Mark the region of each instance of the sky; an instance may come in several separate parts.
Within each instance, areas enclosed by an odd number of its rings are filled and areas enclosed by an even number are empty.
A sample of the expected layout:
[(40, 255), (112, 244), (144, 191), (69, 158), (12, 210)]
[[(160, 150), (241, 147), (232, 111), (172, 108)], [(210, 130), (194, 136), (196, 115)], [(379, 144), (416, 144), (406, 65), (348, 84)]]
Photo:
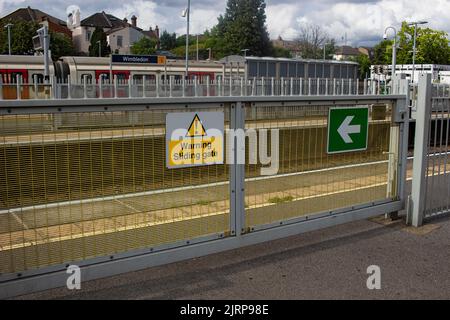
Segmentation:
[[(287, 40), (292, 40), (297, 37), (302, 27), (308, 24), (318, 25), (340, 45), (346, 44), (355, 46), (362, 45), (374, 45), (381, 40), (387, 26), (400, 27), (401, 21), (409, 21), (424, 20), (429, 21), (429, 27), (445, 31), (450, 34), (450, 0), (335, 0), (266, 0), (267, 7), (266, 11), (268, 30), (272, 39), (280, 37)], [(0, 0), (0, 16), (7, 14), (20, 7), (32, 6), (64, 20), (72, 7), (77, 5), (80, 9), (82, 19), (96, 12), (104, 11), (120, 18), (130, 18), (133, 14), (138, 17), (138, 27), (145, 29), (158, 25), (160, 29), (179, 34), (186, 34), (186, 19), (181, 17), (181, 13), (187, 4), (187, 0), (128, 0), (124, 1), (98, 0)], [(217, 17), (225, 11), (226, 0), (191, 0), (191, 33), (200, 33), (213, 26), (217, 23)]]

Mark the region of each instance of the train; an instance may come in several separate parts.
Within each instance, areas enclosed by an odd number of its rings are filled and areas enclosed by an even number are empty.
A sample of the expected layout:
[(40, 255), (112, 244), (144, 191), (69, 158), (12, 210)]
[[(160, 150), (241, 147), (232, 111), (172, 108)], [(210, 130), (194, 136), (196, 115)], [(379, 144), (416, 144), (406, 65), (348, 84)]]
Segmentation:
[[(323, 60), (291, 59), (263, 57), (251, 57), (229, 56), (219, 61), (189, 61), (188, 79), (198, 78), (202, 82), (206, 79), (215, 80), (225, 77), (259, 78), (264, 77), (279, 79), (284, 78), (302, 78), (357, 79), (357, 64), (352, 62)], [(163, 80), (170, 76), (175, 80), (181, 80), (185, 75), (185, 60), (171, 60), (159, 56), (156, 63), (113, 63), (113, 58), (93, 57), (63, 57), (50, 63), (50, 76), (64, 82), (70, 80), (71, 83), (81, 83), (86, 80), (91, 83), (97, 83), (101, 80), (108, 80), (112, 77), (116, 77), (120, 80), (128, 80), (139, 81), (145, 77), (149, 80)], [(3, 85), (16, 83), (18, 76), (23, 84), (44, 83), (44, 60), (42, 56), (16, 56), (0, 55), (0, 74)]]

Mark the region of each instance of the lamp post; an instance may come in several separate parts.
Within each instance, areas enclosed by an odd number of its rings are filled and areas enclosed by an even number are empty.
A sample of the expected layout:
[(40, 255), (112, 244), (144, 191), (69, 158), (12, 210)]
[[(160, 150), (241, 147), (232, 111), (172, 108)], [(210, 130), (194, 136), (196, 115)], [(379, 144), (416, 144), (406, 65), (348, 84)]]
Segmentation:
[(415, 21), (417, 22), (412, 22), (408, 23), (408, 26), (414, 26), (414, 30), (413, 45), (413, 64), (412, 77), (411, 81), (414, 82), (415, 64), (416, 46), (417, 29), (417, 25), (420, 25), (428, 23), (427, 21)]
[(387, 37), (387, 32), (390, 28), (391, 29), (394, 31), (394, 42), (392, 50), (392, 75), (395, 75), (396, 71), (396, 57), (397, 39), (397, 32), (395, 28), (391, 26), (387, 27), (385, 30), (385, 32), (383, 37), (386, 41)]
[(247, 52), (251, 50), (249, 49), (242, 49), (241, 52), (244, 52), (244, 57), (246, 57), (247, 56)]
[(12, 51), (11, 48), (11, 26), (12, 28), (13, 24), (9, 23), (3, 28), (7, 28), (8, 32), (8, 42), (9, 54), (10, 56)]
[(207, 48), (208, 52), (208, 61), (211, 60), (212, 50), (211, 48)]
[(37, 30), (37, 33), (39, 37), (40, 41), (40, 46), (43, 48), (44, 52), (44, 79), (45, 83), (49, 83), (49, 51), (50, 39), (47, 26), (45, 26)]
[(188, 78), (189, 60), (189, 38), (190, 18), (190, 0), (188, 0), (188, 4), (187, 8), (183, 11), (182, 16), (182, 17), (186, 17), (187, 21), (186, 41), (186, 51), (185, 56), (186, 54), (185, 60), (186, 58), (185, 75), (186, 79)]

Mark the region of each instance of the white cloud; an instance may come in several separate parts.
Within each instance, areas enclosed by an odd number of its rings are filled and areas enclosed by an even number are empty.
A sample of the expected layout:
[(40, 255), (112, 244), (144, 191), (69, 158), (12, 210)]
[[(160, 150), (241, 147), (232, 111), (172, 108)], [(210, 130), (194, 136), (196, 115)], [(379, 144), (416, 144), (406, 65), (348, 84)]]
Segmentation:
[[(296, 38), (303, 23), (317, 24), (338, 41), (347, 33), (348, 44), (371, 44), (380, 40), (385, 28), (390, 25), (399, 27), (402, 20), (413, 20), (424, 19), (429, 21), (429, 27), (444, 30), (450, 33), (450, 0), (444, 0), (314, 0), (266, 0), (268, 30), (272, 38), (281, 36), (286, 39)], [(146, 29), (158, 25), (162, 31), (166, 29), (170, 32), (185, 33), (186, 20), (179, 15), (186, 5), (186, 0), (130, 0), (119, 2), (108, 0), (89, 1), (85, 0), (0, 0), (0, 17), (20, 7), (24, 7), (29, 5), (65, 20), (65, 11), (68, 6), (75, 3), (81, 8), (82, 19), (96, 12), (104, 11), (115, 15), (120, 18), (130, 18), (134, 13), (138, 18), (138, 26)], [(217, 23), (217, 17), (225, 11), (226, 0), (197, 0), (192, 2), (192, 15), (191, 32), (195, 34), (210, 28)]]

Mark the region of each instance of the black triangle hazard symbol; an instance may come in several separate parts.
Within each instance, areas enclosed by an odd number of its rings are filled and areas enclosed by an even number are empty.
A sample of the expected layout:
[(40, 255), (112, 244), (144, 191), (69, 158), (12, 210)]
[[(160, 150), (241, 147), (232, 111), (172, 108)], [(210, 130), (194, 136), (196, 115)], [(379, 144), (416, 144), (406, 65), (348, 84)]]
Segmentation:
[(207, 136), (206, 131), (202, 124), (200, 119), (198, 115), (197, 114), (195, 115), (186, 135), (186, 137), (196, 137)]

